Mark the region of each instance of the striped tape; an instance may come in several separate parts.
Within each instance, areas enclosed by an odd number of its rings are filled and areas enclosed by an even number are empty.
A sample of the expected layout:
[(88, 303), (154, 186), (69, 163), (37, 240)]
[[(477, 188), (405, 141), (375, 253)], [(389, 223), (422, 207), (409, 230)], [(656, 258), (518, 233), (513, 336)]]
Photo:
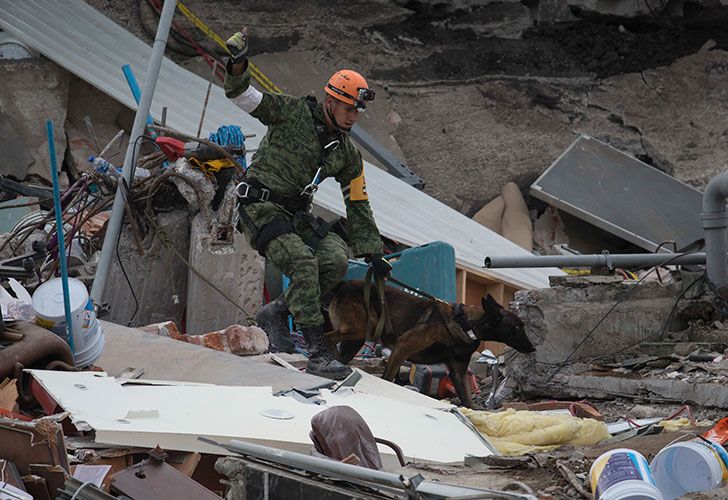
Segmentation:
[[(201, 31), (227, 52), (229, 52), (224, 40), (219, 36), (181, 2), (177, 2), (177, 6), (180, 12)], [(249, 61), (249, 66), (251, 75), (267, 92), (279, 94), (283, 91), (273, 83), (259, 68)]]

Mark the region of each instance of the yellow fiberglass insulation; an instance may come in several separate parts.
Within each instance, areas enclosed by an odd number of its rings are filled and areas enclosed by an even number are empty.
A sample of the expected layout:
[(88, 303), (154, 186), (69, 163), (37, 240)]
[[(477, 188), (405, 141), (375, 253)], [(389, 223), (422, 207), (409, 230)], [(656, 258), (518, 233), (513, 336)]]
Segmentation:
[(467, 417), (488, 440), (504, 455), (515, 455), (550, 450), (566, 444), (578, 446), (595, 445), (610, 437), (605, 423), (590, 419), (584, 419), (564, 414), (546, 414), (542, 412), (507, 410), (500, 412), (479, 411), (460, 408), (460, 412)]

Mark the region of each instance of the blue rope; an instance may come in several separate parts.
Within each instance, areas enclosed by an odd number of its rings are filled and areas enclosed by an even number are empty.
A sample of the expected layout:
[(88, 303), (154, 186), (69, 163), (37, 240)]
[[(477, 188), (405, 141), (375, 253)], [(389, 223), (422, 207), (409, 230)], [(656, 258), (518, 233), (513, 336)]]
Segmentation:
[[(245, 144), (245, 137), (240, 127), (236, 125), (223, 125), (218, 128), (217, 132), (210, 133), (208, 140), (222, 146), (234, 145), (237, 148), (244, 148)], [(247, 165), (245, 155), (234, 157), (243, 168), (243, 170), (247, 170)]]

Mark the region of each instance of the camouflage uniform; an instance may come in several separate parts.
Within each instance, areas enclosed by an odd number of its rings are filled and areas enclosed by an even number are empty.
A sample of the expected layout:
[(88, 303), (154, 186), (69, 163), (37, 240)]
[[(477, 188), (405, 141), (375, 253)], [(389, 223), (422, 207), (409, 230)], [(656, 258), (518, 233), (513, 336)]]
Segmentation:
[[(339, 147), (326, 155), (313, 124), (312, 114), (306, 99), (287, 95), (263, 93), (259, 102), (243, 102), (250, 83), (250, 73), (247, 67), (242, 75), (232, 75), (228, 69), (225, 80), (226, 95), (269, 128), (253, 158), (245, 178), (260, 182), (276, 194), (292, 198), (298, 196), (314, 177), (318, 168), (322, 167), (320, 178), (334, 177), (342, 187), (347, 215), (347, 228), (354, 256), (382, 253), (382, 244), (366, 194), (361, 155), (348, 135), (341, 134)], [(282, 216), (293, 222), (296, 232), (277, 236), (267, 244), (265, 255), (274, 266), (292, 279), (285, 295), (285, 301), (298, 327), (310, 327), (324, 324), (320, 309), (320, 297), (342, 279), (347, 271), (348, 255), (346, 243), (337, 235), (330, 231), (314, 251), (305, 243), (314, 233), (310, 225), (297, 219), (277, 205), (268, 201), (240, 206), (258, 229)], [(249, 228), (241, 223), (241, 229), (255, 249), (256, 239)], [(322, 105), (318, 104), (313, 113), (314, 117), (322, 122), (324, 118)]]

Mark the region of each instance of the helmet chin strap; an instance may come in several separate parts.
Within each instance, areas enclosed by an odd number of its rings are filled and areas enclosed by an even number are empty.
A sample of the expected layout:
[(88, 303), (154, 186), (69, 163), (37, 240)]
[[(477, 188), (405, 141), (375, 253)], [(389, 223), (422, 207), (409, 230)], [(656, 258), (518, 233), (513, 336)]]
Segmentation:
[(351, 128), (345, 128), (340, 126), (336, 120), (331, 110), (331, 104), (329, 103), (328, 105), (324, 106), (326, 114), (331, 122), (334, 126), (337, 131), (346, 134), (350, 133)]

